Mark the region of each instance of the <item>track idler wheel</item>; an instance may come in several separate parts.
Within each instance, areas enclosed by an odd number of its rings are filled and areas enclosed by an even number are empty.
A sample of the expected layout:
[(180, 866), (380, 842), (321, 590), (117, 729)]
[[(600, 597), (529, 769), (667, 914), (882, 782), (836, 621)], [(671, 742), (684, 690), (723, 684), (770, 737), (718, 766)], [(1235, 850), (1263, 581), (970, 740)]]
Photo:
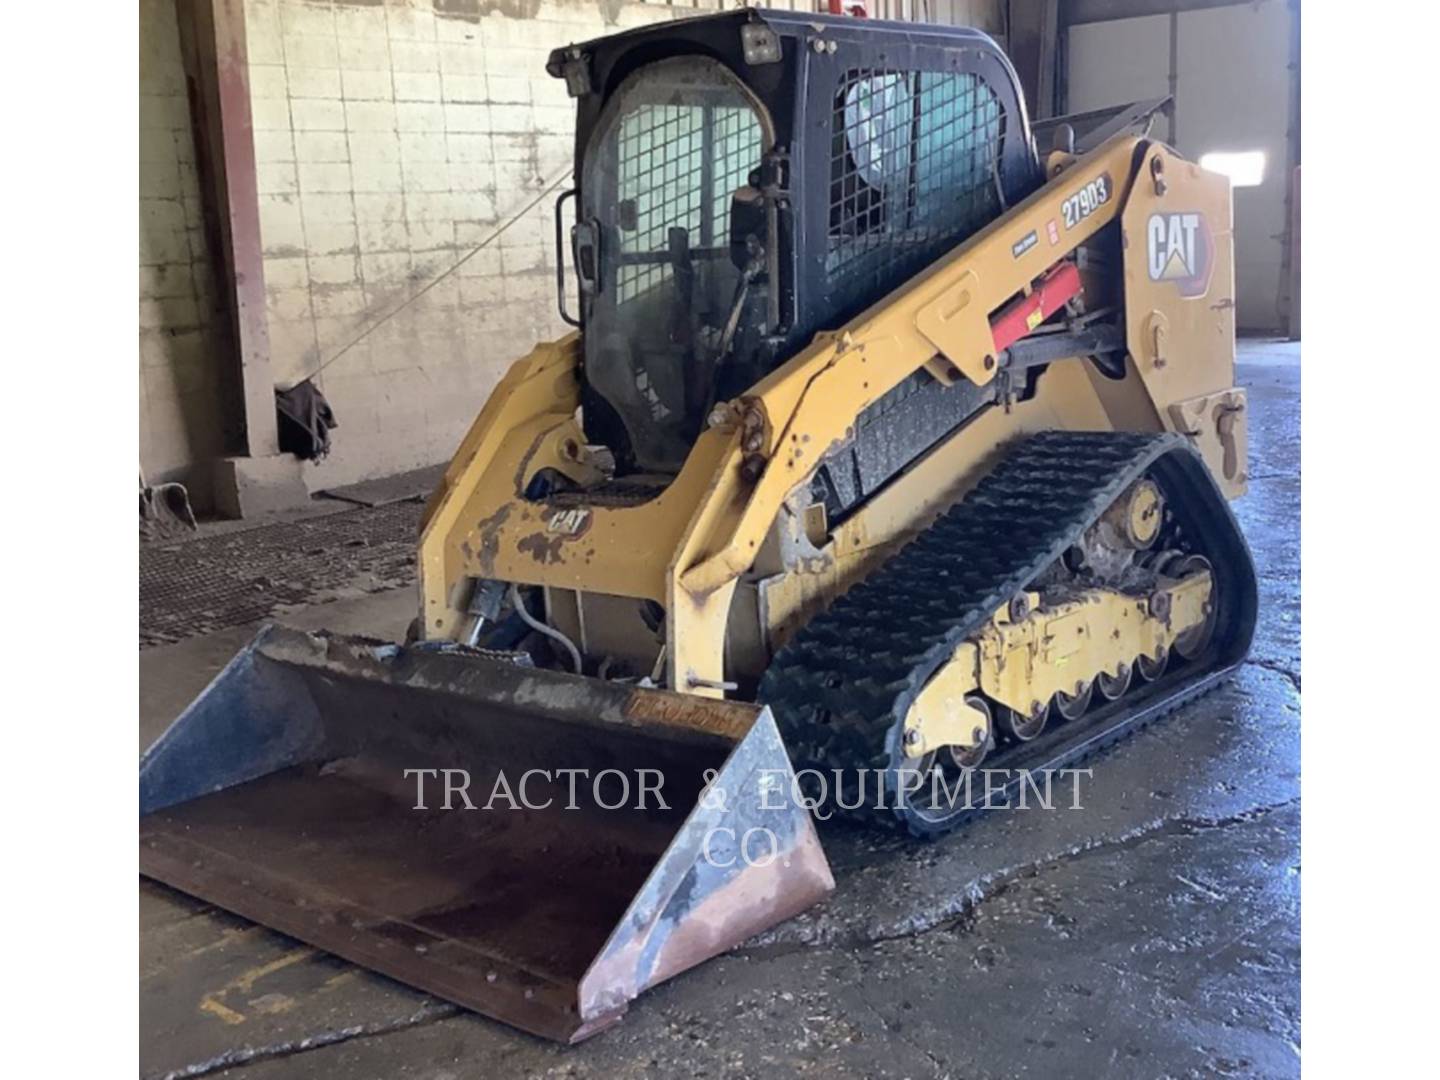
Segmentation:
[(1080, 718), (1088, 708), (1093, 697), (1094, 683), (1087, 681), (1077, 682), (1074, 693), (1067, 693), (1063, 691), (1057, 691), (1054, 697), (1054, 709), (1065, 721), (1072, 721)]
[(956, 746), (945, 747), (943, 752), (946, 764), (961, 772), (979, 767), (994, 744), (993, 725), (993, 714), (989, 703), (979, 694), (970, 694), (965, 696), (965, 703), (983, 714), (986, 720), (986, 734), (984, 740), (974, 747), (963, 748)]
[(1142, 681), (1151, 682), (1158, 680), (1164, 673), (1168, 665), (1169, 651), (1162, 648), (1153, 656), (1142, 655), (1136, 658), (1135, 669)]
[(941, 773), (947, 789), (954, 790), (956, 783), (968, 773), (979, 767), (994, 746), (994, 731), (991, 705), (984, 698), (974, 694), (965, 696), (966, 703), (983, 713), (987, 720), (987, 732), (983, 741), (974, 747), (945, 746), (928, 752), (917, 759), (906, 759), (905, 768), (915, 770), (911, 782), (918, 778), (913, 790), (902, 786), (900, 795), (914, 813), (929, 821), (942, 821), (954, 814), (954, 807), (943, 803), (933, 802), (938, 793), (931, 780), (932, 772), (937, 771)]
[(1151, 547), (1159, 536), (1165, 513), (1164, 499), (1158, 486), (1153, 479), (1144, 478), (1136, 482), (1113, 503), (1101, 517), (1101, 523), (1109, 528), (1120, 542), (1131, 549), (1142, 551)]
[(987, 734), (982, 742), (973, 747), (946, 746), (928, 752), (918, 759), (916, 770), (923, 775), (928, 775), (932, 769), (938, 766), (949, 776), (976, 768), (981, 764), (994, 744), (992, 710), (987, 700), (976, 694), (966, 695), (965, 701), (968, 705), (984, 714), (986, 721)]
[(1050, 715), (1050, 703), (1035, 703), (1028, 715), (1004, 706), (1000, 711), (999, 724), (1001, 731), (1017, 742), (1027, 742), (1036, 738), (1044, 731)]
[(1114, 673), (1101, 672), (1094, 683), (1104, 701), (1114, 701), (1120, 698), (1128, 689), (1131, 683), (1133, 670), (1133, 664), (1120, 664)]

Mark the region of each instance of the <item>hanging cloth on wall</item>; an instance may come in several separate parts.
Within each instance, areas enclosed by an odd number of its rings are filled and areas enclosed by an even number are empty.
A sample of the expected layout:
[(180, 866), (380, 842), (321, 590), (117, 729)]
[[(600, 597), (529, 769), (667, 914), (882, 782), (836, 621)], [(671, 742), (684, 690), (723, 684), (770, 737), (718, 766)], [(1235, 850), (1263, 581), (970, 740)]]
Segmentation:
[(286, 390), (275, 391), (278, 416), (278, 441), (281, 452), (291, 453), (305, 460), (318, 461), (329, 453), (331, 441), (329, 432), (339, 426), (333, 411), (321, 391), (308, 379)]

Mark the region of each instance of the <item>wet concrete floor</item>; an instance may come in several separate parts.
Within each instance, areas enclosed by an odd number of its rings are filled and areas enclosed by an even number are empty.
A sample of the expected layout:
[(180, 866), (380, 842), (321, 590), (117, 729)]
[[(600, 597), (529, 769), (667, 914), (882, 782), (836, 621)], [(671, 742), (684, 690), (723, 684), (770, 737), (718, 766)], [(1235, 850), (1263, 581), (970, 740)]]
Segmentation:
[[(145, 1077), (218, 1076), (263, 1080), (294, 1077), (689, 1076), (804, 1074), (861, 1077), (1164, 1076), (1292, 1076), (1299, 1072), (1299, 739), (1300, 735), (1299, 350), (1295, 345), (1242, 343), (1240, 382), (1250, 388), (1251, 492), (1235, 508), (1256, 552), (1263, 613), (1253, 654), (1234, 680), (1101, 756), (1082, 788), (1083, 809), (997, 813), (938, 843), (916, 844), (843, 827), (822, 829), (838, 888), (828, 903), (643, 996), (618, 1027), (577, 1048), (557, 1047), (470, 1014), (146, 881), (141, 886), (141, 1068)], [(141, 743), (144, 747), (251, 634), (242, 627), (141, 652)], [(292, 624), (397, 638), (413, 613), (414, 591), (407, 588), (310, 607), (285, 617)]]

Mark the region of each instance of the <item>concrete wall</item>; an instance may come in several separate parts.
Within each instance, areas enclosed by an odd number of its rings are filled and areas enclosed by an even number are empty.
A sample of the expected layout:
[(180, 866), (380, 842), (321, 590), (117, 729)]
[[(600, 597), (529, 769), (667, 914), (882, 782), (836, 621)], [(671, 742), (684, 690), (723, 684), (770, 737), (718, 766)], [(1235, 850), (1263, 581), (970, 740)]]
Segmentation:
[[(1068, 29), (1067, 111), (1078, 112), (1161, 97), (1170, 93), (1169, 17), (1163, 14), (1081, 25)], [(1166, 116), (1157, 117), (1152, 134), (1170, 142), (1170, 121)]]
[(340, 418), (332, 456), (310, 470), (311, 487), (339, 484), (431, 463), (448, 457), (498, 376), (534, 342), (562, 333), (555, 311), (551, 197), (521, 216), (467, 262), (337, 358), (343, 348), (446, 271), (566, 173), (572, 153), (573, 109), (561, 82), (544, 74), (544, 60), (553, 45), (671, 16), (671, 7), (558, 0), (507, 3), (472, 0), (336, 0), (247, 0), (246, 21), (272, 361), (277, 382), (285, 386), (313, 374)]
[(139, 74), (139, 351), (140, 462), (149, 479), (178, 479), (190, 483), (197, 503), (208, 502), (208, 471), (191, 469), (193, 463), (206, 461), (224, 451), (219, 357), (225, 347), (226, 324), (216, 309), (215, 269), (206, 243), (190, 113), (173, 0), (141, 0)]
[[(333, 455), (310, 472), (311, 487), (339, 484), (446, 459), (499, 376), (535, 342), (563, 334), (555, 303), (552, 195), (525, 212), (537, 195), (566, 174), (573, 154), (573, 102), (543, 67), (552, 47), (717, 6), (580, 0), (248, 0), (246, 12), (272, 357), (277, 381), (293, 383), (326, 364), (317, 381), (341, 418)], [(519, 213), (520, 217), (461, 267), (337, 359), (330, 358), (378, 319), (399, 306)], [(946, 12), (961, 21), (993, 4), (951, 4)]]
[[(552, 195), (524, 210), (569, 169), (573, 150), (573, 103), (543, 65), (552, 47), (662, 20), (731, 8), (727, 0), (244, 0), (273, 377), (283, 387), (314, 374), (341, 421), (330, 458), (306, 469), (312, 491), (446, 460), (499, 376), (535, 342), (566, 331), (555, 310)], [(220, 452), (220, 392), (214, 377), (222, 359), (204, 241), (172, 0), (142, 0), (142, 455), (148, 467), (167, 475)], [(999, 0), (889, 0), (883, 14), (1000, 29)], [(777, 0), (773, 6), (814, 9), (810, 0)]]
[[(1155, 132), (1193, 160), (1210, 151), (1264, 150), (1268, 159), (1262, 185), (1234, 189), (1237, 323), (1244, 330), (1275, 332), (1282, 328), (1288, 287), (1285, 254), (1288, 232), (1287, 188), (1290, 182), (1287, 141), (1293, 76), (1289, 70), (1291, 17), (1286, 0), (1254, 0), (1248, 3), (1179, 13), (1176, 20), (1174, 132), (1162, 119)], [(1170, 92), (1170, 16), (1157, 15), (1076, 26), (1068, 31), (1069, 110), (1081, 111), (1162, 96)]]

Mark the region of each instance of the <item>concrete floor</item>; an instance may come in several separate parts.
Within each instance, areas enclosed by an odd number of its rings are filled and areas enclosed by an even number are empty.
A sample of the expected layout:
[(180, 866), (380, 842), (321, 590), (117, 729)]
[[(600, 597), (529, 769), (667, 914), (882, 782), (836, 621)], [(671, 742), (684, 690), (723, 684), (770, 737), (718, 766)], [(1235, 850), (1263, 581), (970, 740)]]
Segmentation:
[[(141, 882), (141, 1066), (144, 1076), (361, 1077), (753, 1075), (781, 1070), (815, 1075), (916, 1077), (1297, 1075), (1299, 1071), (1299, 631), (1299, 348), (1294, 344), (1243, 343), (1239, 381), (1250, 388), (1251, 493), (1236, 506), (1259, 565), (1263, 616), (1251, 657), (1235, 680), (1097, 759), (1082, 811), (996, 814), (937, 844), (912, 844), (839, 826), (821, 832), (839, 884), (827, 904), (643, 996), (620, 1026), (577, 1049), (550, 1045), (353, 967), (149, 882)], [(251, 634), (245, 627), (141, 651), (141, 741), (145, 747)], [(407, 588), (307, 608), (284, 619), (298, 625), (396, 638), (412, 615), (415, 594)]]

